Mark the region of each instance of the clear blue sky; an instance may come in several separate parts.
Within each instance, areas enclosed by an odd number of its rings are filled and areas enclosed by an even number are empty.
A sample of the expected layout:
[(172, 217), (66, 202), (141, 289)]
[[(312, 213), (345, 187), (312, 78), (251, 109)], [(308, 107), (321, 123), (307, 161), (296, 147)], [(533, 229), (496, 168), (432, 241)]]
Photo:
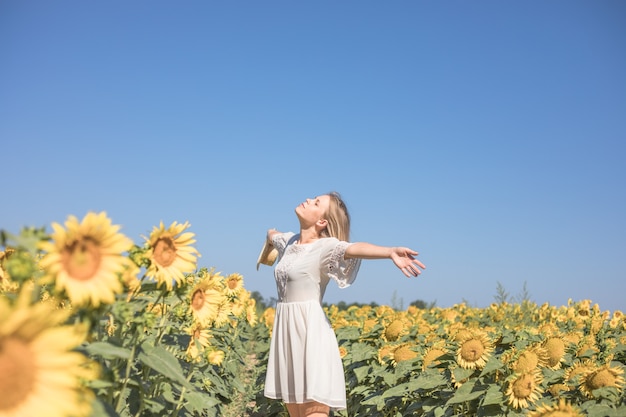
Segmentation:
[(189, 221), (197, 236), (200, 265), (243, 274), (246, 287), (268, 298), (276, 294), (271, 268), (256, 271), (255, 262), (267, 229), (294, 230), (299, 226), (293, 210), (303, 199), (335, 189), (344, 195), (353, 216), (353, 240), (413, 247), (428, 268), (419, 279), (408, 280), (388, 261), (364, 261), (357, 282), (345, 291), (329, 285), (325, 301), (392, 303), (422, 300), (446, 307), (465, 300), (479, 307), (493, 302), (498, 281), (515, 297), (525, 285), (534, 302), (563, 305), (572, 300), (590, 299), (606, 310), (626, 309), (626, 2), (622, 1), (230, 1), (3, 1), (0, 5), (0, 157), (2, 172), (0, 228), (16, 232), (24, 225), (42, 226), (103, 209), (138, 244), (158, 222)]

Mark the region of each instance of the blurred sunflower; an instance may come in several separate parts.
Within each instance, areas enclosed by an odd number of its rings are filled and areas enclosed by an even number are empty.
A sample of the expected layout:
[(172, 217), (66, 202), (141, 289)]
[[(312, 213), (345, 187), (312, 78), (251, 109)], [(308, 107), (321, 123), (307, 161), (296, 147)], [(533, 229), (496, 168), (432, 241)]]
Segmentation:
[(348, 352), (346, 348), (343, 346), (339, 346), (339, 354), (342, 359), (346, 356)]
[(377, 319), (373, 318), (367, 318), (369, 319), (364, 319), (362, 325), (363, 333), (368, 333), (372, 331), (375, 326), (379, 323)]
[(263, 322), (266, 326), (267, 327), (271, 329), (273, 326), (275, 315), (275, 310), (273, 307), (269, 307), (264, 311), (262, 316)]
[(400, 319), (393, 319), (390, 323), (386, 325), (383, 331), (382, 336), (385, 341), (392, 342), (396, 341), (402, 336), (408, 333), (408, 329), (404, 321)]
[(19, 283), (13, 282), (10, 278), (8, 273), (4, 268), (4, 263), (14, 251), (13, 249), (9, 248), (5, 248), (5, 251), (0, 251), (0, 292), (13, 292), (17, 291), (19, 287)]
[(225, 291), (227, 296), (231, 297), (235, 297), (242, 291), (243, 287), (243, 275), (236, 273), (234, 273), (227, 276), (224, 281), (225, 285)]
[(427, 368), (432, 365), (436, 365), (440, 363), (437, 359), (447, 353), (446, 349), (444, 348), (442, 344), (435, 344), (425, 351), (423, 359), (422, 370), (428, 369)]
[(246, 308), (246, 319), (248, 323), (252, 326), (255, 326), (258, 322), (258, 318), (256, 306), (256, 300), (254, 299), (250, 299)]
[(593, 391), (600, 388), (609, 387), (613, 387), (620, 391), (622, 391), (625, 385), (624, 370), (619, 367), (611, 367), (609, 363), (590, 371), (584, 375), (583, 380), (579, 387), (583, 394), (588, 397), (594, 397)]
[(538, 399), (543, 392), (543, 390), (540, 385), (542, 381), (542, 377), (539, 370), (529, 372), (525, 372), (520, 374), (514, 374), (514, 376), (509, 382), (505, 394), (508, 398), (508, 403), (515, 408), (526, 408)]
[(387, 362), (388, 358), (392, 357), (395, 346), (389, 345), (383, 345), (383, 346), (379, 348), (377, 356), (378, 360), (378, 362), (382, 365), (383, 365)]
[(543, 343), (543, 347), (545, 348), (548, 357), (547, 366), (552, 369), (559, 369), (564, 359), (566, 343), (562, 336), (555, 335), (548, 337)]
[(232, 312), (230, 306), (230, 304), (227, 299), (223, 295), (223, 301), (216, 306), (216, 312), (213, 323), (215, 327), (220, 327), (226, 325), (229, 321)]
[(462, 368), (469, 369), (479, 369), (485, 366), (493, 350), (493, 344), (485, 333), (477, 330), (471, 332), (467, 335), (459, 342), (459, 346), (457, 350), (456, 358), (458, 363)]
[(93, 392), (87, 389), (80, 381), (97, 379), (96, 367), (87, 357), (73, 350), (86, 339), (86, 328), (78, 326), (61, 325), (67, 319), (67, 311), (51, 309), (49, 303), (28, 304), (29, 292), (12, 306), (4, 298), (0, 298), (0, 393), (0, 415), (7, 417), (31, 416), (64, 417), (70, 415), (79, 417), (91, 415), (91, 403), (94, 397)]
[(191, 295), (190, 309), (194, 318), (202, 325), (206, 327), (212, 324), (216, 319), (221, 305), (228, 301), (223, 293), (223, 290), (218, 281), (211, 276), (209, 276), (198, 283), (192, 290)]
[(177, 284), (184, 280), (184, 274), (189, 273), (194, 271), (196, 267), (196, 259), (201, 256), (196, 249), (190, 245), (196, 242), (194, 238), (195, 234), (190, 232), (183, 233), (190, 226), (188, 222), (181, 224), (174, 222), (166, 229), (162, 221), (159, 227), (154, 227), (148, 240), (149, 248), (146, 255), (150, 260), (150, 265), (146, 272), (146, 276), (155, 279), (159, 286), (165, 285), (168, 290), (173, 289), (173, 281)]
[(57, 223), (51, 224), (54, 231), (51, 235), (51, 241), (42, 241), (39, 247), (47, 253), (39, 264), (46, 271), (42, 283), (54, 283), (58, 290), (64, 290), (73, 305), (80, 307), (91, 303), (95, 308), (102, 303), (109, 304), (115, 302), (115, 294), (122, 293), (123, 287), (118, 275), (127, 266), (129, 259), (121, 254), (131, 248), (133, 242), (122, 234), (118, 233), (120, 226), (111, 224), (111, 220), (102, 212), (98, 214), (89, 212), (80, 223), (75, 216), (69, 216), (65, 223), (66, 229)]
[(209, 330), (203, 328), (200, 324), (196, 324), (189, 328), (188, 331), (190, 335), (190, 341), (186, 353), (187, 357), (193, 360), (198, 360), (200, 353), (210, 345), (210, 340), (211, 334)]
[(405, 361), (411, 360), (417, 357), (417, 353), (411, 348), (414, 346), (408, 343), (403, 343), (393, 349), (392, 356), (392, 363), (395, 367), (399, 363)]
[(527, 417), (582, 417), (585, 415), (578, 408), (573, 406), (563, 399), (560, 399), (557, 404), (549, 405), (544, 405), (538, 406), (536, 410), (529, 413)]
[(225, 358), (225, 352), (221, 350), (213, 349), (208, 352), (207, 357), (209, 363), (213, 365), (220, 366), (223, 362)]
[(564, 374), (564, 380), (571, 388), (578, 386), (582, 382), (585, 375), (594, 370), (595, 366), (593, 362), (588, 359), (583, 360), (576, 360), (569, 368), (565, 369)]
[(513, 371), (519, 373), (528, 372), (547, 365), (548, 361), (548, 354), (546, 349), (539, 345), (535, 344), (526, 348), (520, 352), (512, 367)]

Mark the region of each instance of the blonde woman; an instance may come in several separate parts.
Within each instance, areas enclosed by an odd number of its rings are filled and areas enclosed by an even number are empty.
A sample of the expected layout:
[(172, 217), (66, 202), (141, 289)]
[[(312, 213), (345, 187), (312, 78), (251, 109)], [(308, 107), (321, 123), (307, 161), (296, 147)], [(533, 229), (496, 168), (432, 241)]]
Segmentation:
[(385, 247), (363, 242), (349, 243), (350, 219), (346, 206), (338, 193), (332, 192), (305, 201), (294, 209), (300, 224), (300, 233), (282, 233), (274, 229), (267, 231), (267, 240), (278, 252), (275, 275), (278, 293), (278, 298), (270, 348), (264, 395), (269, 398), (283, 400), (291, 417), (328, 416), (331, 409), (346, 409), (345, 377), (335, 334), (322, 308), (322, 301), (326, 287), (331, 279), (341, 288), (349, 286), (355, 279), (362, 259), (391, 259), (406, 277), (417, 277), (426, 266), (416, 259), (417, 251), (404, 247)]

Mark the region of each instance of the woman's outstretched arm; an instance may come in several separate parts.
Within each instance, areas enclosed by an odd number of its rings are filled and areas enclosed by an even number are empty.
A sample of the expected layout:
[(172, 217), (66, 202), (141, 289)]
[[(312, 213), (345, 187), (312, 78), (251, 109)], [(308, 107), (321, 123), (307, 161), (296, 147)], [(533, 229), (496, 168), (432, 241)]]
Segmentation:
[(357, 242), (347, 247), (344, 257), (347, 259), (351, 258), (370, 259), (391, 259), (394, 263), (403, 273), (406, 277), (416, 277), (421, 273), (420, 269), (424, 269), (427, 267), (414, 257), (419, 253), (407, 247), (388, 247), (380, 246), (364, 242)]

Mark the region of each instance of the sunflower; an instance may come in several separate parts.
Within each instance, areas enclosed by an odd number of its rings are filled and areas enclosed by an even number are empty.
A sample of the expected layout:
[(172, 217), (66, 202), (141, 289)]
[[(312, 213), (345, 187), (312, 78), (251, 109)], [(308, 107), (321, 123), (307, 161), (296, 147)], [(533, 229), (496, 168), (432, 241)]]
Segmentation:
[(490, 356), (493, 349), (493, 345), (485, 333), (477, 330), (467, 335), (460, 341), (456, 356), (458, 364), (463, 368), (468, 369), (479, 369), (485, 366)]
[(372, 331), (375, 326), (379, 324), (378, 320), (373, 318), (364, 319), (362, 325), (363, 333), (368, 333)]
[(15, 251), (10, 248), (6, 248), (5, 251), (0, 251), (0, 293), (5, 292), (16, 292), (19, 287), (19, 283), (13, 282), (10, 278), (8, 273), (4, 268), (4, 263)]
[(213, 365), (220, 366), (223, 362), (225, 358), (225, 352), (221, 350), (213, 349), (208, 352), (207, 357), (209, 363)]
[(179, 283), (184, 280), (184, 274), (189, 273), (194, 271), (196, 267), (196, 260), (200, 255), (196, 249), (190, 245), (195, 243), (194, 234), (190, 232), (182, 233), (190, 226), (188, 222), (181, 224), (174, 222), (166, 229), (162, 221), (159, 227), (154, 227), (148, 240), (149, 248), (147, 255), (150, 260), (150, 265), (146, 272), (147, 276), (156, 280), (159, 286), (165, 285), (168, 290), (173, 289), (173, 282)]
[(67, 310), (51, 309), (49, 303), (28, 304), (29, 293), (23, 291), (15, 305), (11, 306), (4, 298), (0, 298), (0, 393), (0, 414), (4, 417), (32, 416), (63, 417), (69, 415), (79, 417), (91, 415), (91, 402), (95, 395), (82, 384), (81, 380), (92, 380), (98, 378), (95, 366), (88, 358), (73, 350), (85, 340), (87, 331), (83, 326), (62, 325), (68, 314)]
[(348, 352), (346, 348), (344, 346), (340, 346), (339, 349), (339, 355), (342, 359), (346, 356)]
[(118, 276), (128, 264), (129, 259), (121, 254), (131, 248), (133, 242), (118, 232), (120, 226), (112, 225), (105, 212), (97, 213), (89, 212), (80, 223), (75, 216), (69, 216), (65, 223), (66, 229), (57, 223), (51, 224), (54, 231), (51, 235), (52, 240), (41, 242), (39, 247), (47, 253), (41, 261), (40, 266), (46, 271), (42, 283), (54, 282), (57, 289), (65, 291), (72, 304), (80, 307), (91, 303), (95, 308), (102, 303), (109, 304), (115, 302), (115, 294), (121, 293), (123, 288)]
[(275, 309), (272, 307), (268, 307), (263, 313), (262, 317), (264, 325), (270, 329), (273, 327), (274, 320), (275, 316)]
[(191, 293), (190, 309), (194, 318), (201, 324), (206, 327), (215, 321), (221, 305), (225, 303), (227, 300), (223, 293), (223, 290), (218, 280), (214, 279), (213, 275), (208, 276), (210, 277), (205, 278), (194, 287)]
[(424, 354), (422, 368), (422, 370), (426, 370), (429, 366), (438, 364), (441, 362), (437, 359), (447, 353), (447, 350), (442, 346), (437, 344), (429, 348), (428, 348)]
[(548, 359), (547, 366), (552, 369), (559, 369), (564, 359), (566, 344), (565, 340), (560, 336), (557, 335), (548, 337), (543, 343), (543, 347), (547, 350)]
[(198, 324), (194, 324), (188, 331), (190, 335), (190, 341), (187, 349), (186, 354), (189, 359), (196, 360), (199, 358), (200, 353), (210, 345), (210, 340), (211, 334), (209, 330), (202, 328), (202, 326)]
[(230, 304), (224, 296), (222, 302), (217, 305), (215, 317), (213, 323), (215, 327), (220, 327), (226, 325), (229, 321), (232, 311), (230, 307)]
[(535, 344), (521, 351), (517, 358), (513, 364), (512, 368), (514, 372), (520, 373), (532, 371), (537, 368), (546, 366), (548, 362), (548, 355), (547, 351), (544, 347)]
[(571, 367), (567, 368), (564, 373), (564, 381), (572, 388), (579, 385), (582, 382), (585, 375), (594, 370), (595, 366), (593, 362), (588, 359), (583, 360), (577, 360), (573, 363)]
[(392, 342), (398, 340), (402, 336), (408, 332), (404, 321), (400, 319), (395, 319), (385, 326), (382, 336), (385, 341)]
[(412, 349), (412, 345), (408, 343), (404, 343), (394, 348), (392, 354), (393, 358), (392, 362), (394, 366), (401, 362), (410, 360), (414, 359), (418, 354)]
[(620, 391), (624, 388), (625, 383), (624, 374), (624, 370), (618, 367), (611, 367), (610, 364), (606, 364), (591, 371), (585, 374), (579, 388), (580, 388), (581, 392), (588, 397), (594, 397), (593, 391), (600, 388), (609, 387), (613, 387)]
[(514, 377), (509, 381), (505, 395), (507, 395), (509, 404), (516, 408), (526, 408), (530, 404), (537, 400), (543, 392), (543, 390), (540, 385), (542, 381), (541, 373), (537, 370), (529, 372), (524, 372), (520, 374), (514, 374)]
[(573, 406), (563, 399), (560, 399), (558, 403), (553, 405), (544, 405), (540, 406), (534, 411), (529, 413), (527, 417), (583, 417), (584, 415), (577, 407)]
[(243, 287), (243, 276), (237, 273), (234, 273), (227, 276), (224, 281), (225, 287), (226, 295), (230, 297), (235, 297), (242, 291)]
[(258, 318), (256, 306), (256, 300), (252, 299), (248, 301), (248, 305), (246, 308), (246, 319), (248, 323), (252, 326), (256, 326), (258, 322)]
[(385, 345), (380, 348), (379, 348), (377, 356), (378, 360), (378, 361), (382, 366), (386, 363), (388, 358), (392, 357), (395, 347), (391, 345)]

